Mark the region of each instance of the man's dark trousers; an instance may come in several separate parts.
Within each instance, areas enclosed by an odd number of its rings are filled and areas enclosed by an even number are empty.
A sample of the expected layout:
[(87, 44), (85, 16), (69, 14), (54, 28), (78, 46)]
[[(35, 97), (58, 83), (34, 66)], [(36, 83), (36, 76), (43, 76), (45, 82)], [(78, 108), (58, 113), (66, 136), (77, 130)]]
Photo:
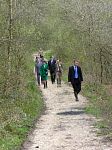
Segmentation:
[(52, 83), (55, 83), (56, 75), (56, 73), (54, 72), (50, 72), (51, 78)]
[(75, 77), (72, 83), (73, 88), (74, 90), (74, 94), (76, 91), (77, 95), (81, 90), (81, 81), (78, 80), (80, 79), (75, 79)]
[(69, 67), (68, 78), (68, 82), (71, 82), (72, 86), (73, 86), (74, 92), (76, 99), (78, 99), (77, 94), (78, 96), (78, 94), (81, 90), (81, 83), (83, 80), (82, 72), (80, 67), (78, 66), (77, 65), (78, 78), (74, 78), (75, 73), (74, 66), (70, 66), (72, 67)]
[(50, 70), (51, 82), (54, 83), (55, 82), (56, 74), (56, 60), (52, 60), (54, 61), (52, 63), (50, 59), (48, 62), (49, 70)]

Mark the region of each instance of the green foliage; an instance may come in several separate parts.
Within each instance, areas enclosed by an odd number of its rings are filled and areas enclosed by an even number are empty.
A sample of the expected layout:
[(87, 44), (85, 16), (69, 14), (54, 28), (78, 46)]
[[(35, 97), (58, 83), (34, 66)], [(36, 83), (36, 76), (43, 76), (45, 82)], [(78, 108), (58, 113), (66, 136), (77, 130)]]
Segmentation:
[(0, 126), (0, 139), (2, 139), (0, 142), (0, 150), (6, 150), (15, 149), (22, 144), (33, 124), (33, 123), (40, 115), (43, 109), (44, 105), (41, 94), (40, 90), (36, 87), (33, 71), (34, 66), (33, 62), (32, 53), (42, 47), (43, 42), (39, 42), (43, 39), (43, 35), (37, 26), (40, 22), (37, 20), (41, 20), (42, 16), (35, 15), (42, 8), (37, 8), (37, 4), (33, 4), (34, 0), (28, 1), (13, 1), (11, 0), (7, 1), (1, 0), (0, 5), (0, 53), (1, 51), (0, 58)]
[[(22, 99), (16, 99), (16, 101), (11, 101), (13, 102), (7, 101), (4, 105), (4, 101), (1, 105), (1, 109), (2, 108), (0, 112), (1, 113), (1, 117), (0, 122), (1, 120), (0, 136), (2, 140), (0, 142), (0, 146), (1, 150), (7, 150), (14, 149), (21, 145), (24, 140), (26, 137), (28, 132), (31, 128), (33, 124), (33, 123), (40, 115), (44, 107), (43, 108), (44, 104), (40, 92), (35, 83), (35, 77), (34, 79), (32, 72), (33, 68), (33, 64), (31, 61), (33, 60), (29, 59), (28, 60), (28, 64), (29, 67), (28, 71), (30, 71), (28, 74), (30, 73), (30, 78), (29, 75), (26, 79), (27, 87), (27, 97)], [(30, 63), (29, 61), (30, 60)]]
[(48, 50), (44, 52), (44, 56), (48, 61), (53, 54), (54, 56), (54, 53), (50, 50)]
[[(111, 0), (101, 0), (97, 1), (79, 0), (72, 1), (64, 0), (41, 0), (19, 1), (13, 1), (11, 0), (7, 1), (1, 0), (0, 5), (0, 76), (0, 121), (1, 125), (0, 132), (2, 135), (2, 140), (1, 142), (3, 150), (12, 149), (13, 145), (21, 144), (22, 138), (17, 136), (18, 130), (16, 125), (20, 123), (20, 128), (19, 132), (24, 135), (27, 129), (27, 123), (31, 122), (40, 112), (42, 110), (43, 104), (41, 100), (40, 91), (36, 87), (32, 72), (34, 64), (31, 61), (31, 56), (33, 52), (38, 51), (41, 47), (44, 51), (49, 50), (46, 54), (46, 58), (49, 59), (49, 56), (53, 54), (62, 60), (64, 68), (64, 74), (67, 75), (62, 77), (67, 81), (67, 76), (68, 68), (73, 62), (74, 57), (80, 60), (80, 63), (83, 69), (84, 79), (86, 84), (84, 92), (85, 96), (87, 94), (90, 100), (91, 104), (86, 110), (98, 116), (102, 115), (110, 130), (112, 122), (111, 114), (112, 106), (112, 97), (109, 93), (105, 93), (105, 87), (111, 85), (112, 81), (112, 66), (111, 68), (112, 60), (112, 32), (111, 28), (112, 16), (111, 10), (112, 2)], [(12, 126), (14, 122), (16, 127)]]
[(96, 90), (96, 86), (91, 84), (92, 85), (86, 84), (85, 83), (83, 90), (83, 94), (87, 97), (90, 102), (89, 106), (87, 106), (86, 111), (86, 112), (94, 115), (98, 118), (103, 118), (102, 120), (98, 122), (97, 127), (101, 129), (102, 132), (99, 133), (102, 134), (100, 133), (107, 135), (105, 134), (109, 135), (112, 131), (111, 124), (112, 126), (112, 116), (111, 118), (112, 114), (112, 96), (110, 96), (108, 95), (106, 87), (102, 85), (99, 85), (97, 89)]

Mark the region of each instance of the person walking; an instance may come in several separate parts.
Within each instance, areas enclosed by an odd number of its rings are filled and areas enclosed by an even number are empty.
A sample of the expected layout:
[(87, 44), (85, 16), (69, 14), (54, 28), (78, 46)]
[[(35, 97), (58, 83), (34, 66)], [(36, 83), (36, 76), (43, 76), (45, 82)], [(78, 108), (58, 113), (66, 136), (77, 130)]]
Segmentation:
[(41, 82), (40, 67), (41, 69), (42, 63), (42, 62), (40, 58), (38, 58), (37, 60), (36, 58), (35, 67), (35, 72), (38, 85), (40, 86)]
[(44, 58), (43, 63), (40, 69), (41, 80), (44, 85), (44, 88), (47, 88), (47, 84), (48, 76), (48, 65), (46, 60)]
[(48, 62), (48, 66), (50, 71), (51, 80), (52, 84), (55, 83), (56, 75), (56, 61), (53, 56), (52, 56)]
[(61, 80), (63, 68), (62, 70), (62, 64), (60, 60), (58, 59), (56, 63), (56, 75), (57, 83), (57, 87), (61, 87)]
[(79, 65), (79, 61), (75, 60), (74, 61), (74, 65), (69, 67), (68, 76), (68, 82), (71, 82), (72, 86), (74, 90), (74, 94), (77, 102), (78, 100), (79, 102), (78, 95), (81, 90), (81, 83), (83, 80), (82, 71), (80, 66)]

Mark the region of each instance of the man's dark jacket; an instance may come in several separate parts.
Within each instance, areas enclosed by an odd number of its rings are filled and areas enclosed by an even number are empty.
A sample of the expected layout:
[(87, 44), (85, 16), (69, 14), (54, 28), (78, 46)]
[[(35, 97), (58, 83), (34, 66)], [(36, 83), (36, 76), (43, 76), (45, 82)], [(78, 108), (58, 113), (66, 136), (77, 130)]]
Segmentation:
[[(74, 77), (75, 73), (74, 66), (70, 66), (72, 67), (69, 67), (68, 78), (68, 82), (74, 83)], [(83, 78), (81, 68), (78, 66), (77, 65), (78, 77), (79, 82), (83, 81)]]
[(56, 71), (56, 60), (53, 60), (52, 64), (50, 59), (48, 62), (48, 66), (51, 73), (52, 73)]

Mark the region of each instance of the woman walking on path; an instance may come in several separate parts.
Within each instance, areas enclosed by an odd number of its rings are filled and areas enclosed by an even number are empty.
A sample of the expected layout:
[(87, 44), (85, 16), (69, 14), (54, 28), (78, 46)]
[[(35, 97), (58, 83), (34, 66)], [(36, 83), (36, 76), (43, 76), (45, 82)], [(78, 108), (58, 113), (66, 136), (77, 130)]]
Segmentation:
[(44, 85), (44, 88), (47, 88), (47, 84), (48, 76), (48, 65), (46, 60), (43, 60), (43, 63), (40, 69), (41, 80)]
[(62, 64), (59, 59), (58, 59), (56, 63), (56, 75), (57, 83), (57, 87), (61, 87), (61, 80), (63, 68), (62, 70)]

